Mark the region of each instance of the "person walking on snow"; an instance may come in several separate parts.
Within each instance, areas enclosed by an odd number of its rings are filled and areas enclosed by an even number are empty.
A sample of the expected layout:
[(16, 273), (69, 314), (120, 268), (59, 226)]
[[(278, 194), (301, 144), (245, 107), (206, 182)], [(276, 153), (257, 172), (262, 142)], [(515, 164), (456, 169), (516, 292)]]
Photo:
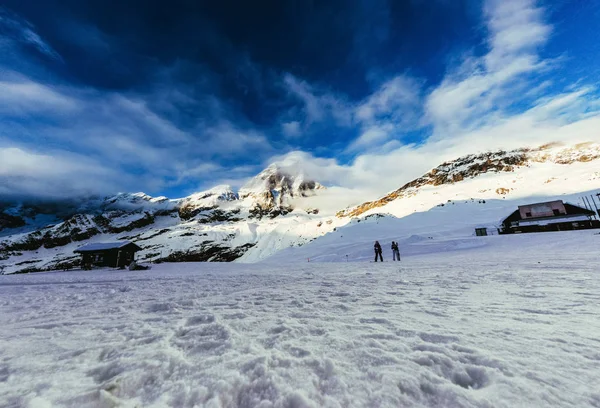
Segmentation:
[(396, 261), (400, 261), (400, 256), (398, 244), (397, 242), (392, 241), (391, 247), (393, 255), (393, 260)]
[(382, 248), (378, 241), (375, 241), (374, 247), (375, 257), (375, 261), (376, 263), (379, 255), (379, 259), (380, 257), (381, 262), (383, 262), (382, 253)]

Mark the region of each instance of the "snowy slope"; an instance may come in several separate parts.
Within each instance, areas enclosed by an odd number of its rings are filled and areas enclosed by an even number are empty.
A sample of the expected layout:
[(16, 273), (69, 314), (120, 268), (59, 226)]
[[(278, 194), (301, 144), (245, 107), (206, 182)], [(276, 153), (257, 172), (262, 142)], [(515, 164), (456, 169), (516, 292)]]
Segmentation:
[[(546, 201), (561, 200), (585, 207), (581, 197), (600, 194), (600, 145), (586, 144), (573, 149), (562, 146), (549, 146), (537, 150), (506, 152), (466, 157), (443, 165), (422, 177), (381, 199), (338, 213), (340, 220), (347, 220), (348, 224), (336, 224), (337, 230), (301, 247), (292, 247), (274, 255), (267, 262), (281, 262), (286, 259), (335, 262), (344, 261), (363, 261), (373, 258), (372, 246), (375, 240), (379, 240), (390, 259), (390, 241), (399, 241), (403, 255), (444, 252), (467, 247), (477, 247), (489, 241), (474, 236), (475, 227), (487, 227), (493, 230), (520, 205)], [(480, 167), (487, 162), (487, 168)]]
[(521, 149), (508, 152), (502, 151), (462, 157), (452, 162), (442, 164), (423, 176), (406, 184), (399, 189), (377, 200), (338, 212), (339, 217), (354, 217), (378, 213), (389, 213), (398, 217), (403, 216), (415, 211), (423, 211), (448, 200), (475, 199), (520, 198), (539, 195), (544, 196), (570, 194), (600, 188), (600, 144), (586, 143), (573, 146), (548, 145), (535, 149)]
[(289, 258), (278, 264), (159, 264), (149, 271), (135, 272), (109, 270), (0, 276), (0, 399), (6, 407), (240, 407), (346, 407), (477, 407), (486, 408), (543, 407), (598, 408), (600, 317), (599, 307), (600, 277), (597, 267), (599, 236), (590, 231), (484, 237), (490, 244), (482, 248), (409, 257), (400, 264), (339, 263), (335, 264), (296, 262)]
[(446, 256), (451, 252), (473, 248), (479, 250), (492, 242), (513, 242), (514, 236), (475, 237), (475, 228), (482, 227), (488, 228), (489, 233), (497, 235), (497, 226), (520, 205), (536, 202), (562, 200), (578, 205), (582, 195), (596, 194), (596, 190), (570, 195), (546, 196), (531, 196), (518, 199), (501, 199), (491, 200), (477, 199), (453, 200), (434, 207), (426, 211), (413, 212), (409, 215), (399, 218), (389, 214), (373, 214), (357, 218), (318, 239), (299, 247), (292, 247), (282, 251), (265, 260), (268, 264), (287, 261), (302, 262), (323, 262), (370, 261), (374, 258), (373, 245), (377, 239), (381, 244), (385, 261), (391, 261), (392, 256), (390, 247), (392, 241), (399, 242), (401, 256), (406, 257), (425, 254)]

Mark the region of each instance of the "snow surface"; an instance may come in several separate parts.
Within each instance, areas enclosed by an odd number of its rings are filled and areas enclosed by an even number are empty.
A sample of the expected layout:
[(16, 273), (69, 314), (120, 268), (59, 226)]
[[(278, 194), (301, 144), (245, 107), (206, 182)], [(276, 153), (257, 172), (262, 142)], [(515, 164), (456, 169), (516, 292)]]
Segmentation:
[(104, 270), (0, 276), (0, 400), (3, 407), (409, 407), (600, 407), (600, 274), (597, 267), (600, 237), (594, 230), (505, 236), (437, 238), (415, 237), (406, 240), (405, 247), (421, 248), (405, 255), (401, 263), (311, 263), (292, 258), (260, 264), (161, 264), (146, 272)]
[[(510, 173), (486, 174), (451, 185), (428, 186), (354, 219), (295, 211), (285, 217), (209, 225), (161, 215), (153, 225), (120, 234), (100, 234), (85, 242), (138, 238), (146, 253), (190, 249), (208, 239), (237, 246), (250, 242), (257, 244), (235, 264), (158, 264), (148, 271), (99, 270), (0, 276), (0, 407), (264, 407), (600, 407), (600, 274), (598, 270), (599, 230), (475, 237), (474, 227), (494, 228), (521, 204), (559, 199), (579, 205), (579, 197), (597, 193), (600, 174), (597, 161), (569, 164), (535, 163)], [(6, 273), (17, 271), (16, 260), (28, 266), (72, 254), (79, 242), (62, 247), (30, 251), (0, 262)], [(383, 243), (385, 263), (370, 263), (374, 239)], [(137, 194), (121, 196), (119, 201), (145, 206), (150, 196)], [(399, 241), (403, 262), (390, 262), (390, 241)], [(174, 202), (160, 198), (159, 203), (169, 209)]]

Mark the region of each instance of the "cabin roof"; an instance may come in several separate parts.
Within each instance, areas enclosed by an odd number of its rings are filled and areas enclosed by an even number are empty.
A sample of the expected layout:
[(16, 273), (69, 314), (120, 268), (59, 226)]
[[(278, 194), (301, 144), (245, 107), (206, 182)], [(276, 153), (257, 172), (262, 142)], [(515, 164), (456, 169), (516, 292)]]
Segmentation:
[(561, 200), (554, 200), (550, 201), (540, 202), (528, 204), (518, 206), (518, 208), (527, 207), (533, 207), (541, 205), (546, 205), (555, 204), (559, 203), (564, 205), (565, 203)]
[(131, 245), (135, 246), (136, 250), (141, 250), (141, 248), (135, 244), (129, 241), (122, 241), (118, 242), (94, 243), (86, 244), (76, 249), (74, 252), (89, 252), (102, 251), (114, 249), (119, 249)]
[[(595, 215), (595, 212), (588, 209), (584, 208), (568, 203), (563, 203), (567, 214), (562, 214), (550, 216), (531, 218), (524, 219), (522, 218), (519, 210), (516, 210), (503, 220), (502, 223), (505, 223), (515, 221), (530, 221), (549, 220), (556, 219), (565, 218), (584, 215), (587, 216), (591, 216)], [(541, 204), (547, 204), (555, 202), (551, 201), (552, 202), (532, 204), (530, 206)], [(519, 206), (520, 208), (525, 206)]]

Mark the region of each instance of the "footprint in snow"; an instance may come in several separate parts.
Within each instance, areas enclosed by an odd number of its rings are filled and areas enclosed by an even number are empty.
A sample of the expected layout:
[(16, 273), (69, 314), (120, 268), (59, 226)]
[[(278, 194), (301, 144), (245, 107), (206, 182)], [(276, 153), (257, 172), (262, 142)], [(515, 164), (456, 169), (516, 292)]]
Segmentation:
[(186, 326), (194, 326), (204, 324), (208, 324), (212, 323), (216, 320), (214, 315), (209, 314), (207, 315), (201, 315), (188, 318), (186, 322)]

